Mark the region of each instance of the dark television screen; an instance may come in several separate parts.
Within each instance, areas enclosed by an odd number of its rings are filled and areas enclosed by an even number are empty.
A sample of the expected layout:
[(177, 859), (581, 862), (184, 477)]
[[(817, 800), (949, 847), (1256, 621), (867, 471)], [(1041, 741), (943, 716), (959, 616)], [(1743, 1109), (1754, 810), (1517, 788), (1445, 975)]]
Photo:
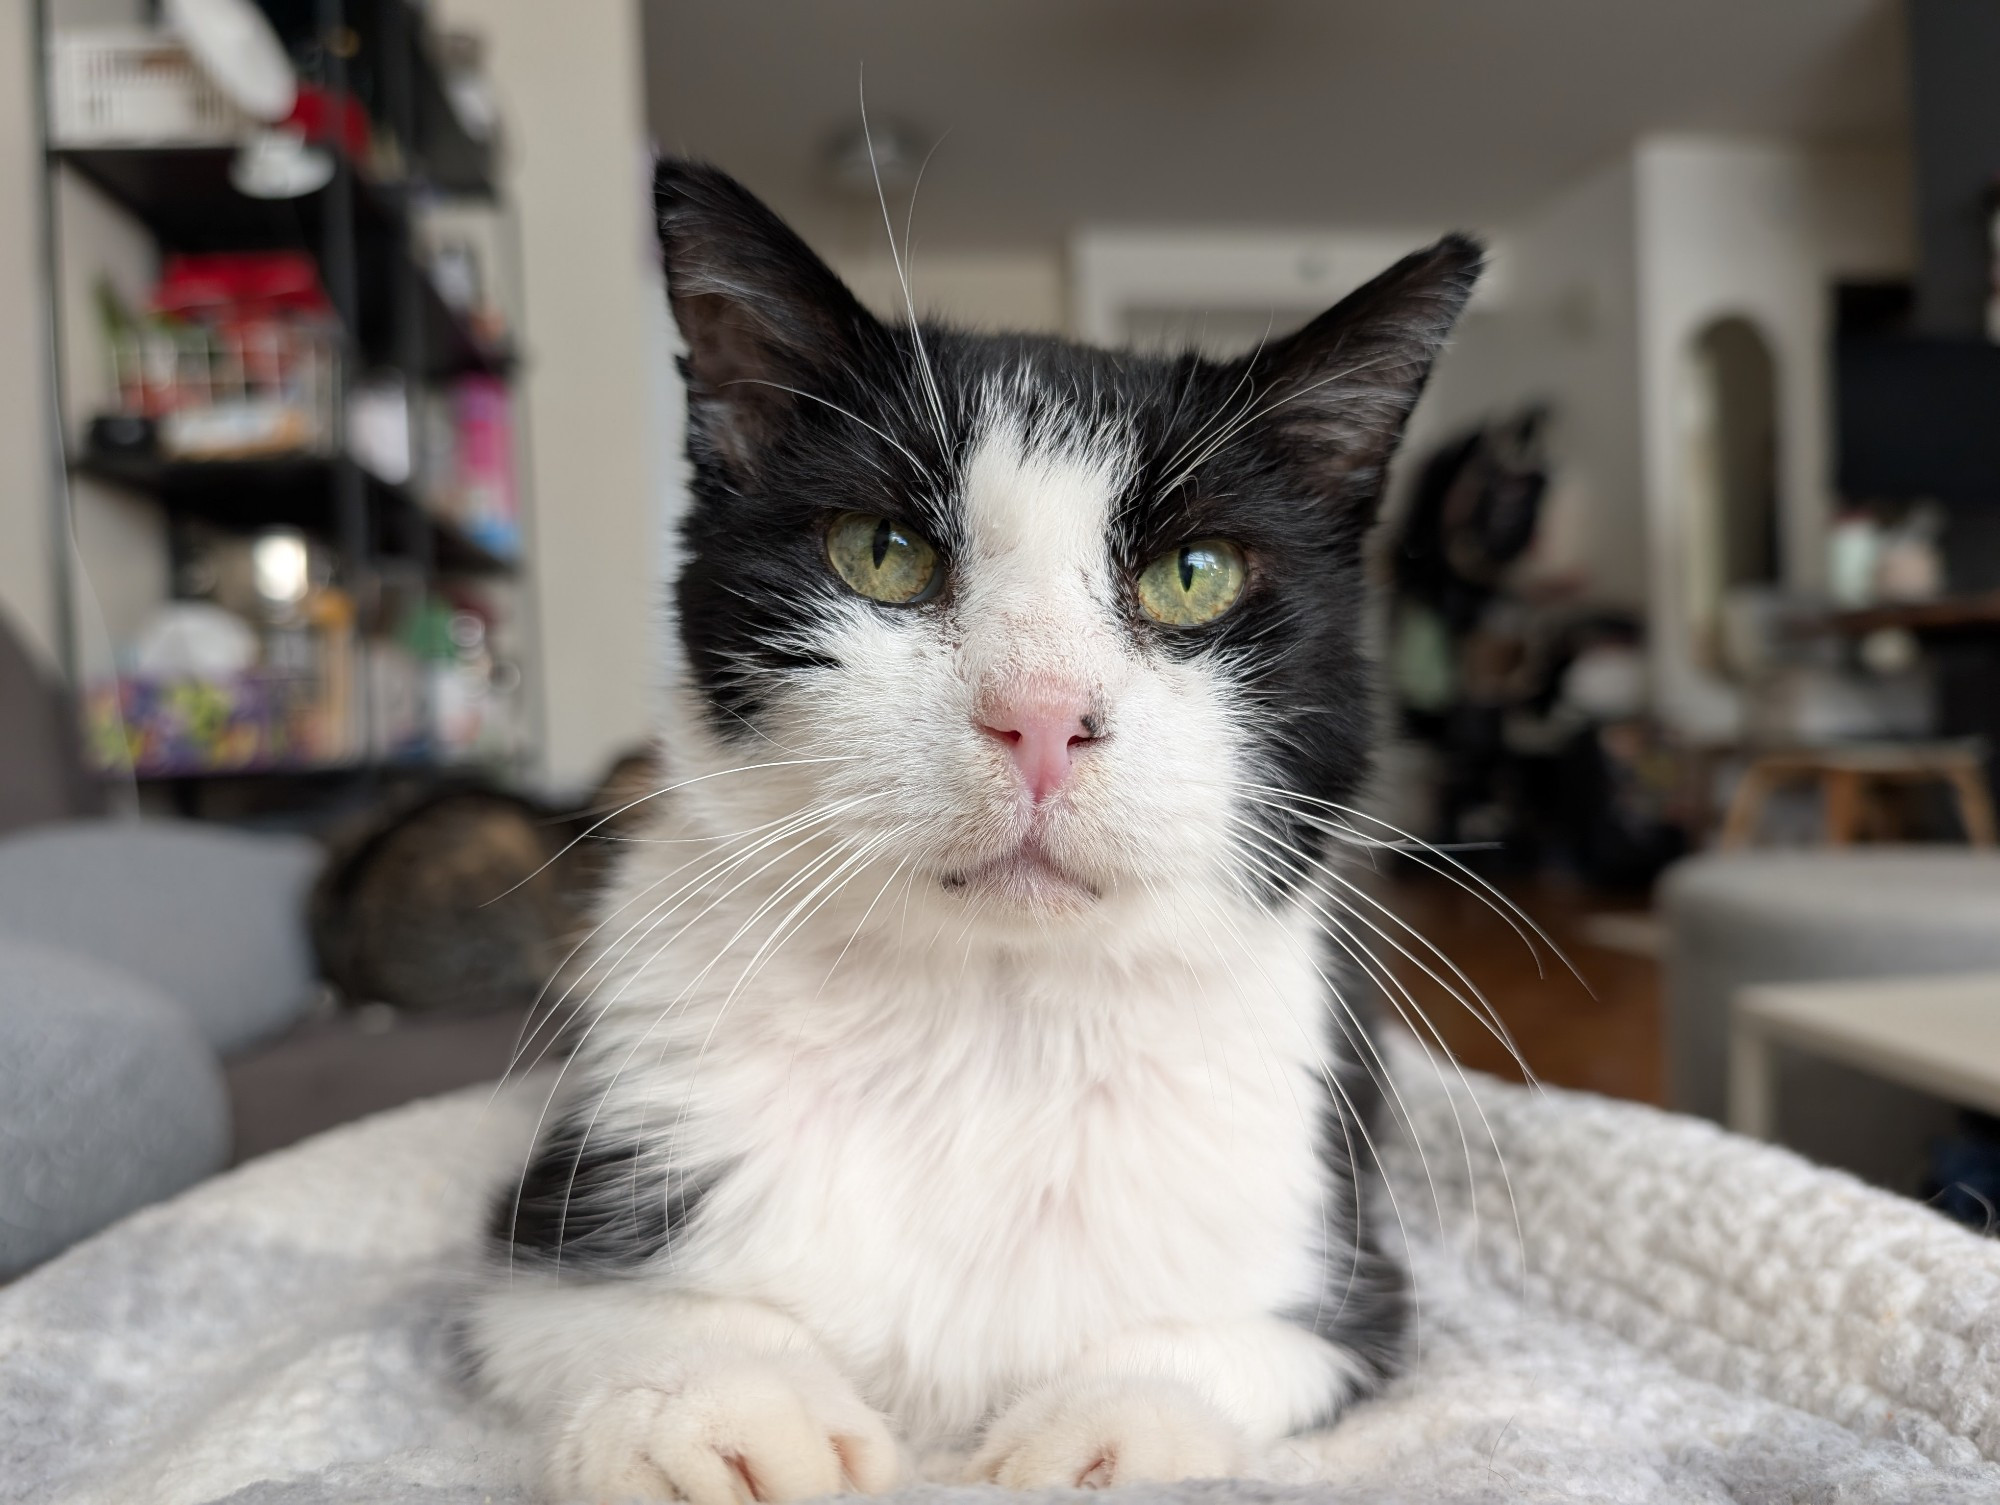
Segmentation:
[(1850, 499), (1933, 497), (1955, 502), (2000, 502), (2000, 346), (1977, 340), (1854, 337), (1840, 341), (1837, 350), (1838, 488)]

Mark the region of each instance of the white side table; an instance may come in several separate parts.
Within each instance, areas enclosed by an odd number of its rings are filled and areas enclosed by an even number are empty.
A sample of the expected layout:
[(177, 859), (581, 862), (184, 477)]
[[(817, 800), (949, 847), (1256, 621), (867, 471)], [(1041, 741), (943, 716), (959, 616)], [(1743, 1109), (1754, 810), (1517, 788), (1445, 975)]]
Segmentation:
[(1729, 1070), (1729, 1126), (1756, 1138), (1770, 1138), (1774, 1113), (1773, 1045), (1806, 1052), (1966, 1107), (2000, 1115), (2000, 972), (1942, 976), (1760, 985), (1742, 989), (1733, 1002)]

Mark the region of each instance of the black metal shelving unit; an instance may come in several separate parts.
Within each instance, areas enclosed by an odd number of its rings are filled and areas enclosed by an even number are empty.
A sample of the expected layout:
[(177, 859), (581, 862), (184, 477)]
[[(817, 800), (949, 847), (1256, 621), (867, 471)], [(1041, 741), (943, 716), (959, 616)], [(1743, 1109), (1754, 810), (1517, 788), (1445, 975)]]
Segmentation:
[(169, 516), (195, 518), (232, 530), (284, 524), (323, 538), (336, 537), (344, 523), (343, 505), (357, 480), (362, 494), (362, 522), (373, 558), (418, 561), (427, 551), (438, 575), (503, 578), (514, 575), (519, 561), (492, 551), (452, 522), (430, 514), (406, 487), (383, 482), (349, 460), (337, 457), (302, 457), (181, 463), (121, 455), (85, 453), (72, 461), (73, 472), (153, 497)]
[[(262, 200), (240, 195), (228, 181), (234, 145), (66, 146), (49, 139), (46, 83), (42, 84), (48, 296), (58, 302), (58, 172), (73, 172), (145, 229), (164, 253), (296, 249), (311, 254), (342, 334), (344, 376), (393, 371), (412, 389), (472, 372), (512, 378), (515, 352), (487, 341), (450, 307), (416, 256), (415, 223), (421, 206), (434, 198), (483, 200), (505, 219), (489, 145), (466, 132), (450, 105), (435, 45), (413, 0), (258, 0), (309, 81), (361, 101), (401, 169), (379, 178), (342, 153), (326, 186), (296, 199)], [(426, 506), (413, 488), (384, 483), (343, 454), (185, 463), (86, 448), (73, 414), (62, 413), (64, 335), (58, 324), (50, 336), (51, 383), (63, 447), (55, 468), (151, 499), (171, 519), (192, 518), (231, 531), (289, 524), (319, 538), (335, 549), (340, 579), (366, 615), (376, 608), (385, 578), (427, 593), (439, 579), (520, 577), (524, 561), (496, 553)], [(445, 766), (435, 758), (398, 752), (318, 765), (166, 775), (180, 809), (192, 813), (202, 805), (205, 785), (254, 781), (268, 806), (273, 783), (296, 779), (300, 801), (322, 801), (329, 783), (415, 776)], [(46, 43), (60, 18), (57, 0), (37, 0), (39, 68), (47, 69)], [(372, 713), (364, 695), (361, 745), (374, 748)], [(525, 524), (529, 505), (525, 475), (518, 465), (515, 484)], [(72, 683), (80, 677), (74, 646), (67, 646)], [(532, 608), (524, 587), (517, 608)]]
[[(359, 353), (376, 365), (399, 365), (399, 340), (416, 324), (418, 374), (435, 379), (474, 371), (505, 375), (513, 368), (512, 352), (486, 344), (450, 310), (425, 272), (409, 256), (407, 193), (371, 184), (343, 159), (333, 182), (313, 194), (285, 201), (250, 199), (236, 192), (227, 179), (234, 147), (51, 148), (51, 159), (75, 171), (152, 232), (164, 249), (186, 252), (302, 248), (315, 250), (324, 274), (337, 269), (355, 281), (345, 307), (337, 292), (333, 299)], [(334, 234), (351, 243), (351, 249), (329, 244)]]

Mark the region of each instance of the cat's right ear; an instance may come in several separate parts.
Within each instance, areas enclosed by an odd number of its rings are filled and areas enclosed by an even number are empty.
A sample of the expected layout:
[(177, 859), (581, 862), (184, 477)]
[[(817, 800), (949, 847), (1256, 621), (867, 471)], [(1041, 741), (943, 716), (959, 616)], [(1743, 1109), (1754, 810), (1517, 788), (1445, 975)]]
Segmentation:
[(852, 366), (881, 328), (834, 273), (775, 214), (726, 173), (705, 164), (667, 157), (658, 163), (655, 175), (655, 205), (671, 306), (688, 349), (683, 361), (692, 436), (728, 469), (745, 477), (755, 472), (759, 456), (788, 413), (820, 384), (824, 373)]

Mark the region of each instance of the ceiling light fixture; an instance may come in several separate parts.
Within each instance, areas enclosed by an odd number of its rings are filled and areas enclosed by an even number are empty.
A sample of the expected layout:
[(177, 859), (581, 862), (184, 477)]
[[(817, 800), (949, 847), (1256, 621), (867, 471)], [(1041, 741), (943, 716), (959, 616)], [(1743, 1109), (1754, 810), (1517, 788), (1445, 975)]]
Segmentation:
[(825, 152), (826, 177), (844, 194), (874, 198), (879, 177), (880, 188), (886, 193), (908, 192), (914, 187), (933, 140), (904, 121), (877, 118), (865, 129), (859, 121), (831, 136)]

